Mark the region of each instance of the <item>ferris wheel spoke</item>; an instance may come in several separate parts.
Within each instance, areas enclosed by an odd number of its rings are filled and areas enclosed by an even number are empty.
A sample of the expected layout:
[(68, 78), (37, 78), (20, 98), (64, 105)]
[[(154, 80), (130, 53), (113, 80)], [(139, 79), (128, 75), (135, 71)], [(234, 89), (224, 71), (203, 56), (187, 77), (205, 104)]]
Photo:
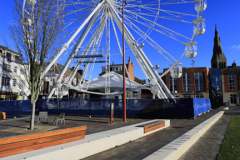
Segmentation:
[(101, 23), (102, 20), (105, 15), (103, 12), (101, 12), (98, 17), (96, 21), (94, 22), (93, 27), (93, 29), (92, 27), (90, 31), (91, 33), (92, 35), (96, 30), (98, 26), (97, 24), (96, 26), (97, 22)]
[[(131, 29), (132, 29), (146, 41), (161, 54), (169, 61), (172, 63), (163, 53), (165, 53), (169, 56), (175, 61), (178, 61), (173, 57), (158, 44), (152, 39), (147, 35), (139, 28), (134, 24), (133, 23), (129, 25)], [(134, 26), (136, 28), (134, 28), (130, 26)]]
[[(99, 38), (97, 38), (97, 40), (95, 44), (94, 43), (95, 46), (91, 54), (92, 56), (95, 51), (96, 46), (98, 46), (97, 49), (97, 53), (99, 50), (100, 45), (102, 38), (103, 32), (103, 28), (100, 34)], [(87, 75), (85, 74), (89, 66), (89, 62), (91, 61), (91, 58), (89, 58), (82, 74), (82, 75), (80, 79), (80, 83), (78, 84), (82, 84), (83, 78), (84, 78), (85, 80)], [(96, 61), (96, 56), (95, 59)]]
[[(151, 29), (171, 38), (179, 42), (184, 44), (186, 42), (181, 41), (174, 36), (180, 36), (189, 40), (191, 40), (191, 39), (178, 33), (179, 32), (176, 32), (165, 27), (153, 22), (156, 25), (160, 27), (160, 29), (163, 29), (161, 30), (155, 28), (157, 27), (151, 27), (154, 25), (144, 23), (139, 21), (137, 21), (133, 19), (131, 20), (133, 20), (137, 22), (138, 22), (138, 23), (150, 28)], [(130, 20), (131, 18), (126, 17), (127, 22), (125, 22), (131, 25), (129, 26), (133, 26), (137, 27), (136, 26), (132, 24)]]
[[(105, 16), (105, 18), (101, 23), (98, 28), (95, 32), (90, 41), (88, 44), (88, 45), (82, 54), (82, 55), (86, 55), (87, 54), (95, 39), (99, 33), (101, 33), (104, 28), (106, 21), (107, 18)], [(69, 84), (75, 75), (78, 69), (81, 65), (84, 59), (82, 58), (78, 63), (76, 68), (74, 69), (73, 73), (70, 78), (69, 80)]]
[[(120, 52), (122, 57), (123, 57), (123, 55), (122, 51), (118, 37), (115, 26), (114, 22), (112, 18), (112, 15), (111, 17), (111, 21), (114, 31), (117, 42), (119, 49)], [(134, 89), (132, 87), (132, 83), (131, 83), (128, 71), (126, 66), (125, 64), (125, 68), (128, 78), (131, 88)]]
[(138, 19), (136, 18), (141, 16), (140, 15), (148, 17), (155, 17), (165, 19), (176, 21), (178, 21), (186, 23), (191, 23), (192, 25), (192, 22), (188, 21), (185, 20), (180, 17), (182, 16), (173, 16), (176, 17), (175, 19), (168, 16), (161, 16), (157, 15), (156, 17), (156, 14), (152, 13), (153, 14), (145, 13), (133, 13), (130, 11), (126, 10), (125, 12), (130, 12), (128, 13), (135, 16), (133, 17), (137, 17), (134, 19)]

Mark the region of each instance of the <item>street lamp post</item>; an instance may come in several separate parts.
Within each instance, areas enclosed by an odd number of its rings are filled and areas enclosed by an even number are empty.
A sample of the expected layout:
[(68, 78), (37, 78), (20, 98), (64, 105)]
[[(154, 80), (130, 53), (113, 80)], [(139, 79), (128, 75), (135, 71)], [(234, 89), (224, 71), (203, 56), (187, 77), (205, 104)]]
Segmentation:
[(126, 121), (126, 90), (125, 75), (125, 51), (124, 36), (124, 3), (126, 6), (127, 2), (123, 2), (123, 0), (122, 1), (122, 8), (120, 8), (118, 9), (122, 9), (122, 36), (123, 50), (122, 48), (123, 52), (123, 121)]

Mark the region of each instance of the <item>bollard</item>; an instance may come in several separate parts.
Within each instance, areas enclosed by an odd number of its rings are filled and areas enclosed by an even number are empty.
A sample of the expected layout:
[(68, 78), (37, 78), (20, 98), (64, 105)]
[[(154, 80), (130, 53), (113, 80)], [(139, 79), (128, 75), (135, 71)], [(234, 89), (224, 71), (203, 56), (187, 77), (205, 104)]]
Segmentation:
[(111, 103), (111, 110), (110, 123), (114, 123), (114, 103)]
[(4, 112), (0, 112), (0, 120), (5, 120), (6, 118), (6, 113)]

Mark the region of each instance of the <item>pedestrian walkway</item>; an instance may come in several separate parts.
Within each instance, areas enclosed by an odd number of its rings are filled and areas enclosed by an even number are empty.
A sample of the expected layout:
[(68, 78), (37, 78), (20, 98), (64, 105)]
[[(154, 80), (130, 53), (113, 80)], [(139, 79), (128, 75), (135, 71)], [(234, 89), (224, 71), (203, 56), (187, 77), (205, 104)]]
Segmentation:
[(215, 160), (217, 157), (218, 152), (219, 154), (220, 147), (222, 143), (226, 132), (232, 117), (231, 115), (224, 115), (204, 134), (179, 160)]
[(223, 109), (223, 107), (214, 110), (208, 113), (202, 115), (194, 120), (192, 119), (171, 119), (170, 122), (171, 126), (163, 130), (154, 133), (129, 143), (119, 146), (116, 147), (92, 156), (85, 158), (85, 160), (106, 159), (112, 160), (125, 159), (137, 160), (142, 159), (150, 155), (161, 148), (174, 140), (193, 128), (204, 121), (209, 118)]

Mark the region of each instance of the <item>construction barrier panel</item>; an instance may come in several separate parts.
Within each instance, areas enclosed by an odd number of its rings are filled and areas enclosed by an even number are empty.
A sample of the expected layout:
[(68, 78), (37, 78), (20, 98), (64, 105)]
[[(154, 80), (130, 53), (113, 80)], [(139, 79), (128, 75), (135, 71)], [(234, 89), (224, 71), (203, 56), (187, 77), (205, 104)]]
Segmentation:
[[(211, 109), (210, 99), (198, 98), (177, 98), (176, 101), (169, 99), (127, 99), (127, 104), (126, 108), (127, 112), (127, 117), (165, 118), (189, 118), (194, 117), (199, 114), (203, 113)], [(81, 115), (110, 116), (111, 112), (111, 103), (114, 103), (114, 116), (121, 117), (123, 113), (123, 107), (121, 99), (90, 99), (70, 98), (66, 98), (58, 99), (54, 98), (47, 101), (47, 99), (39, 99), (36, 103), (36, 115), (40, 111), (46, 111), (50, 114), (58, 114), (62, 113), (74, 115)], [(23, 116), (31, 114), (31, 104), (29, 100), (22, 100), (20, 101), (0, 101), (0, 111), (6, 112), (7, 116)]]

